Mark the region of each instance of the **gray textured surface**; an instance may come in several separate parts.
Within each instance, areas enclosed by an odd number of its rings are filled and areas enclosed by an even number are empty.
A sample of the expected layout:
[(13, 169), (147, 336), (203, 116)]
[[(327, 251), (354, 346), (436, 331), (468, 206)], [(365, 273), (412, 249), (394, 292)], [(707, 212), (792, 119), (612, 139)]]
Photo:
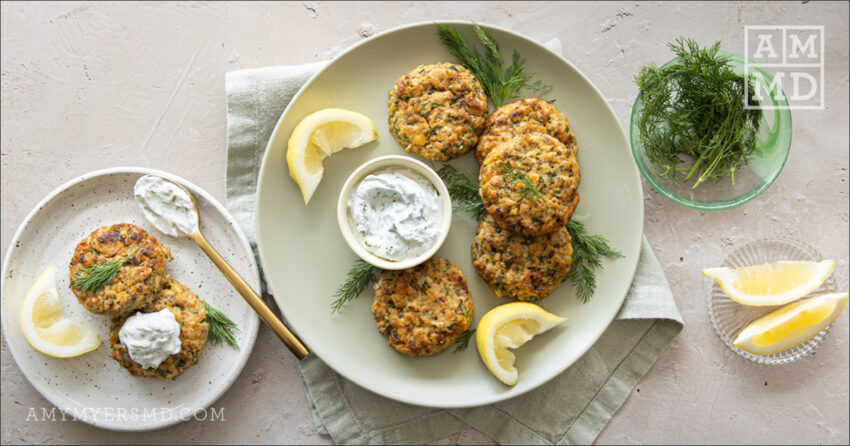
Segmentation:
[[(767, 235), (794, 237), (837, 261), (835, 276), (840, 290), (848, 289), (848, 3), (840, 3), (578, 3), (285, 3), (281, 4), (191, 3), (4, 3), (0, 6), (2, 113), (0, 128), (3, 253), (26, 213), (48, 192), (71, 178), (98, 168), (132, 164), (174, 171), (224, 200), (224, 72), (236, 69), (327, 59), (365, 36), (406, 23), (449, 18), (473, 19), (510, 28), (542, 42), (556, 36), (564, 42), (564, 54), (598, 86), (624, 124), (637, 90), (630, 80), (639, 67), (650, 61), (661, 63), (671, 58), (664, 43), (683, 34), (705, 43), (720, 39), (725, 49), (743, 51), (743, 25), (824, 25), (826, 37), (826, 111), (793, 111), (794, 141), (785, 170), (765, 195), (737, 209), (718, 213), (695, 212), (666, 201), (645, 184), (646, 233), (668, 277), (686, 325), (597, 440), (601, 443), (848, 443), (848, 314), (841, 315), (816, 355), (784, 367), (756, 366), (733, 353), (713, 334), (705, 307), (706, 282), (699, 269), (720, 264), (726, 251), (737, 244)], [(2, 399), (0, 439), (3, 443), (175, 443), (327, 443), (329, 439), (316, 433), (292, 357), (268, 329), (263, 328), (243, 375), (214, 406), (225, 409), (225, 422), (187, 422), (172, 428), (140, 435), (105, 432), (71, 421), (26, 421), (29, 410), (52, 407), (27, 383), (2, 342)], [(490, 441), (475, 431), (465, 431), (441, 440), (437, 444), (472, 444)]]

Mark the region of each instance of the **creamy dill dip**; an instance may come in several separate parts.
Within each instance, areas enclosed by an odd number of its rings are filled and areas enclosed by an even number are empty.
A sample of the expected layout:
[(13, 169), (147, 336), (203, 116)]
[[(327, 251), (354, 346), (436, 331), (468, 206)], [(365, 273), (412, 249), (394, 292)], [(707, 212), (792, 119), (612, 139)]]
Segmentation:
[(348, 219), (355, 237), (367, 250), (380, 257), (395, 261), (418, 256), (434, 246), (440, 235), (440, 223), (443, 217), (440, 196), (428, 180), (411, 170), (397, 168), (384, 170), (367, 176), (357, 185), (348, 200)]
[(198, 216), (191, 197), (187, 192), (175, 184), (161, 177), (152, 175), (146, 175), (138, 179), (134, 187), (134, 195), (143, 212), (146, 219), (160, 231), (175, 237), (181, 233), (188, 234), (198, 231)]
[(169, 356), (177, 353), (181, 350), (180, 327), (173, 313), (167, 309), (163, 309), (157, 312), (151, 313), (138, 312), (126, 320), (119, 332), (119, 341), (127, 347), (130, 358), (144, 368), (156, 368)]

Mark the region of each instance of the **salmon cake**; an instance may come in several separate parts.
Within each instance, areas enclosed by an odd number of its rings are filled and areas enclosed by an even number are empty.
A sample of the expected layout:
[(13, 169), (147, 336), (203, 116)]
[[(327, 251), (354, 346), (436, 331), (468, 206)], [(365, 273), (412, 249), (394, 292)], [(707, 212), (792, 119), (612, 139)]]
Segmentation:
[(459, 268), (446, 259), (434, 257), (413, 268), (385, 272), (374, 286), (375, 295), (371, 311), (379, 332), (386, 337), (390, 347), (401, 353), (412, 356), (430, 356), (446, 351), (471, 326), (473, 315), (473, 304), (465, 277)]
[[(72, 291), (82, 305), (91, 312), (112, 317), (127, 314), (147, 305), (155, 299), (165, 281), (166, 269), (166, 262), (172, 259), (170, 250), (162, 246), (156, 238), (142, 229), (130, 224), (123, 223), (98, 228), (77, 245), (69, 266), (69, 275)], [(78, 275), (86, 275), (82, 272), (88, 268), (118, 261), (128, 255), (112, 280), (101, 288), (93, 291), (87, 291), (75, 288), (73, 284)]]
[(146, 313), (156, 312), (167, 308), (174, 316), (180, 327), (181, 348), (179, 352), (169, 356), (156, 368), (144, 368), (139, 364), (132, 360), (126, 346), (120, 342), (119, 333), (129, 315), (113, 318), (109, 337), (113, 358), (132, 375), (153, 378), (172, 380), (198, 361), (206, 346), (209, 330), (205, 305), (200, 299), (185, 286), (173, 280), (168, 279), (154, 301), (139, 311)]
[(487, 154), (492, 151), (494, 147), (516, 136), (528, 133), (543, 133), (553, 137), (568, 147), (576, 145), (576, 139), (569, 126), (567, 118), (556, 109), (550, 102), (536, 98), (526, 98), (501, 106), (492, 113), (487, 120), (484, 132), (481, 136), (476, 148), (476, 159), (481, 165)]
[(518, 136), (500, 144), (486, 157), (479, 173), (480, 195), (487, 211), (506, 229), (529, 236), (536, 236), (555, 231), (566, 225), (579, 201), (578, 189), (580, 181), (579, 169), (574, 148), (569, 148), (553, 137), (538, 132)]
[(571, 269), (573, 251), (569, 231), (564, 227), (543, 235), (534, 237), (517, 234), (501, 227), (492, 216), (486, 216), (479, 225), (471, 248), (473, 264), (479, 274), (497, 296), (517, 299), (521, 301), (536, 301), (549, 296), (564, 280)]
[(488, 112), (487, 97), (479, 81), (463, 66), (450, 63), (438, 63), (427, 65), (421, 65), (400, 78), (393, 89), (389, 91), (389, 130), (406, 152), (418, 154), (432, 161), (447, 161), (463, 154), (474, 148), (484, 127)]

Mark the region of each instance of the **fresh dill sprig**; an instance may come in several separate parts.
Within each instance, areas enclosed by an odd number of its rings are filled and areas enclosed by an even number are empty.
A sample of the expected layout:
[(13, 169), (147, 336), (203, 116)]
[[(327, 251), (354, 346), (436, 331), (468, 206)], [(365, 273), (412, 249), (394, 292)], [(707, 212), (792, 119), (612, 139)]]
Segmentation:
[(456, 342), (455, 341), (456, 346), (454, 350), (455, 353), (461, 351), (465, 350), (467, 348), (470, 341), (477, 329), (469, 329), (462, 333)]
[(642, 104), (636, 121), (640, 137), (640, 143), (656, 174), (670, 182), (687, 183), (694, 178), (693, 190), (705, 181), (729, 176), (733, 187), (735, 183), (735, 171), (744, 166), (758, 153), (757, 142), (762, 116), (751, 79), (735, 72), (729, 58), (719, 52), (720, 41), (710, 47), (700, 48), (694, 40), (680, 38), (668, 45), (678, 57), (677, 62), (661, 67), (651, 64), (644, 66), (634, 80), (640, 90)]
[(230, 319), (225, 314), (211, 306), (208, 302), (204, 301), (206, 312), (206, 320), (209, 324), (208, 338), (212, 343), (217, 344), (224, 342), (239, 351), (239, 347), (232, 333), (239, 330), (237, 324)]
[(74, 277), (72, 288), (86, 292), (95, 292), (109, 283), (115, 276), (122, 265), (138, 251), (139, 247), (136, 247), (133, 251), (116, 261), (90, 267), (78, 272)]
[(588, 303), (596, 288), (596, 282), (594, 270), (601, 267), (601, 256), (618, 257), (623, 257), (622, 253), (610, 247), (607, 240), (602, 236), (588, 234), (584, 224), (573, 219), (568, 222), (567, 227), (572, 239), (573, 254), (571, 270), (566, 277), (576, 289), (576, 294), (583, 303)]
[(456, 204), (452, 207), (455, 211), (466, 212), (470, 213), (476, 221), (480, 221), (486, 214), (486, 209), (479, 195), (480, 183), (471, 176), (459, 171), (449, 164), (445, 164), (437, 170), (437, 173), (446, 185), (450, 196)]
[(535, 74), (525, 70), (524, 61), (515, 49), (513, 52), (512, 64), (506, 68), (500, 53), (498, 44), (478, 23), (473, 23), (473, 28), (478, 38), (484, 47), (484, 52), (480, 53), (476, 48), (470, 46), (457, 29), (450, 26), (437, 23), (438, 35), (442, 44), (454, 55), (460, 60), (462, 65), (469, 69), (482, 85), (487, 95), (497, 108), (510, 99), (518, 97), (523, 89), (534, 91), (542, 91), (551, 87), (539, 81), (531, 82)]
[(331, 308), (333, 313), (337, 312), (347, 303), (355, 298), (371, 283), (375, 281), (377, 277), (383, 270), (368, 263), (361, 259), (357, 259), (348, 272), (344, 281), (335, 292), (334, 297), (336, 298), (331, 304)]
[(498, 166), (508, 184), (511, 185), (522, 185), (521, 193), (523, 198), (533, 199), (537, 198), (542, 200), (543, 198), (538, 191), (535, 182), (523, 171), (515, 167), (508, 162), (504, 162), (498, 165)]
[(481, 221), (487, 213), (486, 208), (483, 203), (484, 202), (479, 199), (464, 203), (458, 203), (453, 207), (455, 211), (466, 212), (472, 214), (473, 218), (477, 221)]

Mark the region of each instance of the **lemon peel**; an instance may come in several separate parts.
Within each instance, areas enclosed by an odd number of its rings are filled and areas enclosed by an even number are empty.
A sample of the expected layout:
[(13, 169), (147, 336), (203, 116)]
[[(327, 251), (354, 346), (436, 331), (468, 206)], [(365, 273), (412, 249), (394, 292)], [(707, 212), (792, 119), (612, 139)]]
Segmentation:
[(800, 300), (765, 315), (751, 323), (741, 331), (734, 341), (735, 346), (754, 355), (765, 356), (792, 348), (811, 339), (836, 319), (841, 313), (846, 304), (848, 297), (848, 293), (829, 293)]
[(286, 157), (290, 175), (299, 186), (306, 206), (316, 190), (323, 176), (323, 159), (345, 148), (356, 148), (375, 140), (378, 136), (371, 120), (366, 116), (354, 111), (336, 108), (325, 108), (309, 115), (300, 121), (293, 131), (288, 142)]
[(99, 336), (90, 329), (76, 324), (62, 314), (62, 307), (58, 292), (55, 270), (52, 264), (49, 264), (29, 289), (23, 301), (21, 311), (21, 328), (25, 339), (36, 350), (48, 356), (60, 358), (69, 358), (78, 356), (97, 349), (101, 342)]
[(513, 302), (496, 307), (486, 313), (479, 322), (476, 333), (476, 342), (480, 356), (487, 367), (500, 381), (508, 385), (515, 385), (518, 380), (518, 370), (514, 367), (515, 359), (514, 353), (509, 350), (518, 348), (530, 340), (536, 335), (540, 334), (565, 321), (567, 319), (548, 312), (535, 304), (524, 302)]
[(735, 268), (723, 267), (702, 269), (703, 275), (716, 281), (725, 294), (731, 299), (744, 305), (757, 306), (769, 306), (782, 305), (796, 300), (807, 295), (819, 287), (833, 271), (835, 263), (832, 259), (818, 262), (808, 261), (781, 261), (772, 263)]

